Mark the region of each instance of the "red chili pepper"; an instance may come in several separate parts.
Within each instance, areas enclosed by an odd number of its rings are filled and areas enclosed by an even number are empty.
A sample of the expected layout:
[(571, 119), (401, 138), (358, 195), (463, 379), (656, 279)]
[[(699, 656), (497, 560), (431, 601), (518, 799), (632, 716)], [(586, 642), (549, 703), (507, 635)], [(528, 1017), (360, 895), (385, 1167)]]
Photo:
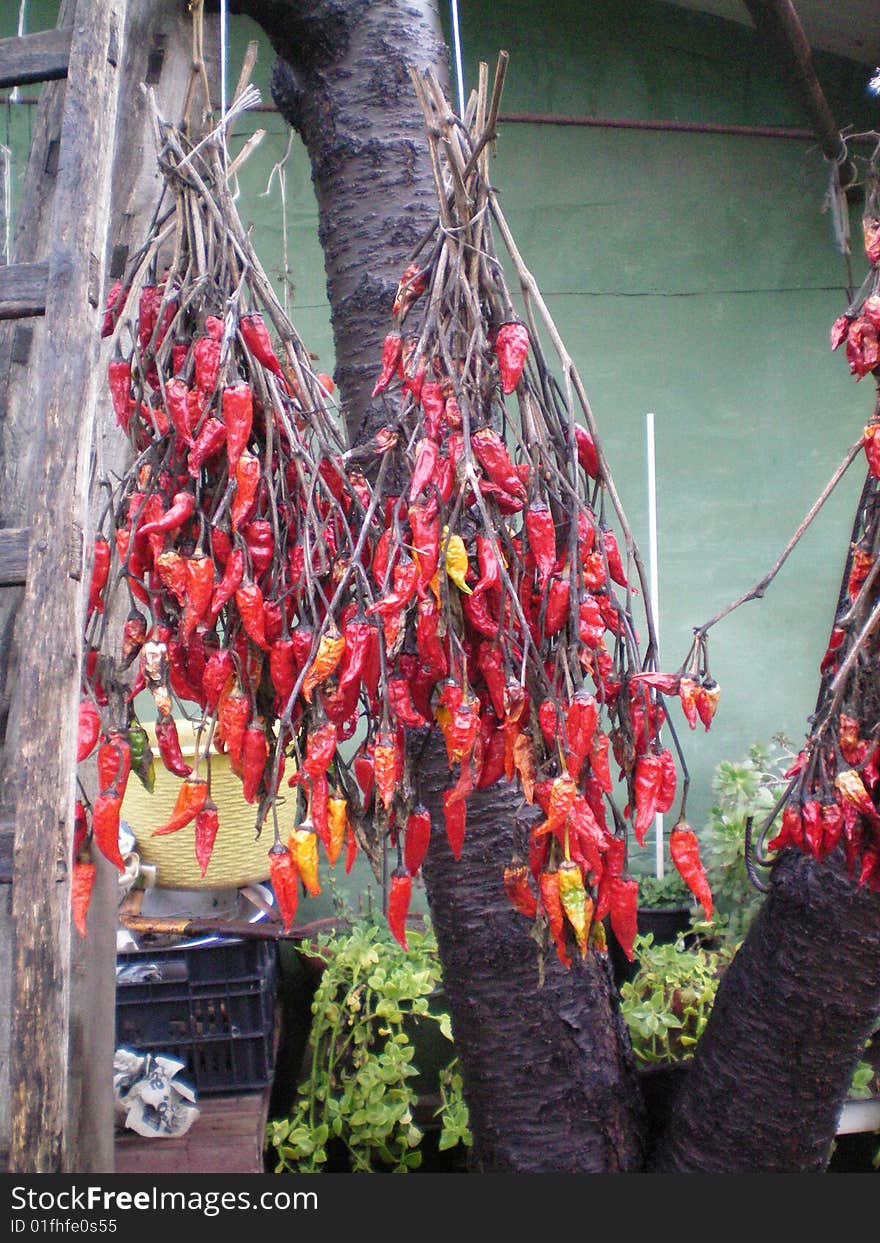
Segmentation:
[(392, 717), (408, 728), (422, 728), (428, 726), (430, 722), (414, 707), (409, 680), (403, 676), (393, 676), (388, 679), (387, 685), (388, 703)]
[(470, 626), (479, 634), (489, 638), (497, 637), (499, 630), (499, 619), (493, 611), (487, 595), (483, 594), (477, 597), (470, 595), (461, 595), (460, 600), (462, 610)]
[(205, 877), (212, 855), (219, 827), (219, 813), (216, 805), (209, 796), (195, 818), (194, 830), (195, 848), (195, 857), (200, 870), (201, 878)]
[(209, 335), (197, 339), (193, 344), (193, 352), (195, 376), (195, 383), (198, 390), (207, 397), (211, 396), (214, 392), (219, 374), (221, 353), (221, 340)]
[(696, 692), (696, 709), (704, 728), (708, 731), (716, 711), (720, 694), (720, 686), (711, 678), (702, 681)]
[(412, 304), (427, 288), (427, 283), (424, 275), (416, 264), (412, 263), (406, 267), (400, 279), (392, 308), (392, 315), (398, 315), (401, 320), (405, 317)]
[(495, 540), (481, 535), (477, 535), (476, 540), (477, 559), (480, 576), (472, 591), (474, 598), (486, 591), (501, 587), (501, 579), (500, 567)]
[(74, 925), (80, 936), (85, 938), (87, 934), (86, 921), (96, 874), (95, 864), (90, 861), (74, 857), (71, 876), (71, 906)]
[(608, 759), (609, 741), (608, 736), (601, 732), (597, 736), (591, 756), (591, 765), (592, 771), (600, 787), (605, 793), (610, 794), (612, 789), (612, 784)]
[(537, 912), (537, 899), (529, 881), (529, 870), (526, 865), (514, 861), (504, 869), (504, 885), (506, 896), (516, 910), (530, 919), (535, 919)]
[(433, 500), (427, 504), (422, 501), (416, 502), (409, 507), (408, 514), (412, 535), (413, 555), (418, 568), (417, 592), (420, 598), (425, 598), (439, 563), (440, 527), (436, 504)]
[(674, 758), (669, 748), (663, 748), (658, 754), (661, 764), (661, 777), (658, 787), (656, 807), (657, 813), (664, 814), (670, 809), (674, 801), (677, 787), (677, 773)]
[(122, 872), (126, 869), (119, 848), (119, 839), (120, 817), (123, 795), (116, 787), (112, 786), (99, 793), (93, 804), (92, 813), (92, 823), (93, 839), (104, 856)]
[(506, 395), (513, 393), (518, 384), (523, 370), (529, 347), (529, 333), (525, 325), (519, 322), (511, 321), (501, 325), (497, 331), (494, 348), (498, 361), (502, 392)]
[(322, 776), (326, 774), (336, 754), (338, 738), (338, 732), (336, 726), (331, 723), (327, 723), (313, 730), (307, 735), (306, 756), (303, 762), (303, 770), (308, 776), (315, 777)]
[(628, 585), (619, 547), (614, 532), (606, 526), (601, 526), (601, 531), (610, 575), (613, 581), (624, 587)]
[(137, 534), (139, 539), (152, 535), (165, 534), (179, 529), (194, 514), (196, 504), (194, 495), (189, 492), (177, 492), (172, 499), (172, 505), (163, 516), (140, 527)]
[(207, 419), (196, 437), (187, 459), (187, 468), (189, 473), (193, 478), (197, 478), (203, 465), (219, 452), (226, 442), (227, 434), (227, 429), (225, 424), (215, 417), (211, 416)]
[(418, 872), (422, 865), (430, 843), (431, 829), (431, 821), (429, 812), (422, 804), (418, 804), (407, 818), (404, 834), (404, 863), (407, 870), (413, 877)]
[(599, 477), (600, 469), (598, 455), (593, 437), (582, 425), (575, 424), (575, 435), (578, 461), (582, 468), (589, 477), (594, 478)]
[(246, 802), (253, 803), (257, 801), (257, 796), (264, 773), (269, 754), (269, 748), (266, 735), (265, 727), (262, 723), (252, 722), (245, 731), (242, 749), (242, 770), (243, 796)]
[(246, 582), (235, 591), (235, 602), (245, 630), (249, 638), (259, 647), (264, 650), (269, 650), (270, 646), (265, 636), (264, 604), (263, 595), (258, 585), (252, 582)]
[(295, 685), (298, 674), (298, 668), (293, 640), (289, 638), (279, 638), (273, 644), (269, 654), (269, 663), (270, 677), (279, 699), (282, 704), (286, 705)]
[(210, 617), (212, 622), (216, 620), (225, 604), (233, 597), (243, 581), (245, 569), (245, 552), (240, 548), (234, 548), (227, 559), (223, 574), (213, 591), (210, 607)]
[(185, 605), (179, 633), (184, 643), (188, 641), (199, 622), (204, 619), (210, 608), (214, 583), (214, 564), (212, 559), (205, 555), (198, 555), (187, 559), (185, 563), (186, 591)]
[(196, 819), (197, 815), (205, 806), (208, 796), (208, 782), (203, 778), (192, 776), (182, 782), (171, 815), (166, 823), (153, 831), (151, 836), (168, 835), (181, 829)]
[(424, 381), (420, 391), (420, 401), (424, 414), (425, 428), (428, 436), (434, 440), (439, 441), (442, 434), (445, 410), (445, 400), (442, 387), (439, 383), (432, 381)]
[(261, 465), (258, 458), (246, 451), (240, 456), (235, 472), (235, 489), (231, 509), (231, 523), (233, 531), (237, 531), (247, 522), (254, 506), (261, 476)]
[(271, 339), (261, 313), (251, 313), (241, 317), (239, 324), (241, 335), (245, 344), (256, 359), (281, 379), (285, 379), (283, 370), (274, 350)]
[(155, 726), (157, 743), (161, 759), (167, 770), (178, 776), (187, 777), (192, 773), (192, 769), (183, 756), (177, 726), (173, 717), (165, 716), (158, 719)]
[(436, 678), (445, 677), (448, 671), (448, 662), (439, 633), (440, 612), (439, 607), (433, 597), (429, 596), (419, 601), (417, 612), (416, 629), (416, 644), (418, 653), (424, 667)]
[(399, 333), (389, 333), (384, 339), (380, 373), (370, 397), (374, 398), (386, 389), (394, 376), (401, 358), (402, 348), (402, 339)]
[(594, 696), (583, 689), (577, 692), (566, 711), (565, 726), (567, 745), (567, 766), (569, 774), (574, 780), (578, 778), (585, 759), (592, 753), (598, 721), (598, 706)]
[(117, 423), (127, 435), (130, 427), (132, 410), (134, 405), (131, 395), (131, 367), (129, 362), (121, 358), (115, 358), (108, 364), (108, 385), (110, 392), (112, 406), (115, 414)]
[(93, 752), (99, 738), (101, 726), (100, 716), (96, 705), (90, 700), (83, 700), (79, 703), (77, 757), (77, 763), (82, 762)]
[(393, 590), (369, 606), (366, 611), (368, 616), (378, 614), (386, 618), (403, 610), (416, 593), (420, 576), (418, 566), (410, 557), (404, 557), (398, 562), (393, 571)]
[(206, 663), (202, 676), (202, 686), (207, 708), (212, 712), (216, 711), (222, 695), (227, 688), (234, 675), (234, 663), (232, 653), (226, 649), (219, 649), (211, 654)]
[(415, 452), (415, 462), (408, 494), (408, 498), (410, 502), (414, 501), (419, 494), (435, 477), (439, 456), (439, 447), (434, 440), (426, 436), (418, 442)]
[(393, 936), (405, 950), (409, 949), (406, 939), (406, 919), (411, 901), (412, 885), (412, 878), (404, 867), (398, 867), (392, 874), (388, 905), (387, 916), (389, 928)]
[(471, 438), (472, 450), (491, 481), (510, 494), (524, 500), (526, 495), (524, 486), (510, 458), (506, 447), (500, 436), (491, 427), (482, 427)]
[(177, 437), (186, 447), (192, 447), (194, 440), (192, 429), (190, 425), (191, 407), (189, 401), (189, 388), (185, 382), (177, 378), (166, 381), (165, 386), (165, 402), (168, 414)]
[(242, 535), (246, 543), (253, 567), (255, 577), (260, 578), (272, 563), (275, 549), (275, 544), (272, 523), (265, 519), (255, 519), (242, 528)]
[(104, 612), (103, 592), (109, 577), (111, 554), (110, 546), (107, 540), (99, 536), (94, 542), (93, 547), (92, 567), (89, 592), (88, 605), (89, 612), (96, 610), (100, 613)]
[(174, 550), (165, 550), (155, 560), (155, 569), (161, 583), (175, 598), (180, 606), (184, 606), (186, 601), (187, 586), (186, 575), (186, 562), (183, 556)]
[(653, 821), (657, 810), (658, 793), (663, 776), (663, 765), (658, 755), (649, 753), (638, 758), (635, 765), (634, 788), (635, 817), (633, 826), (636, 839), (640, 846), (644, 846), (646, 831)]
[(278, 842), (269, 852), (270, 876), (273, 891), (285, 932), (289, 931), (295, 918), (299, 899), (299, 874), (292, 853)]
[(564, 914), (559, 889), (559, 874), (555, 871), (544, 870), (539, 874), (538, 883), (542, 909), (546, 916), (560, 962), (567, 968), (572, 964), (566, 949), (564, 927)]
[(613, 877), (610, 882), (610, 920), (612, 929), (619, 944), (630, 963), (634, 960), (633, 944), (638, 928), (638, 881), (634, 878), (629, 878), (619, 875)]
[(669, 839), (669, 847), (672, 860), (682, 879), (694, 896), (702, 904), (705, 920), (711, 920), (713, 912), (713, 902), (711, 892), (700, 857), (698, 840), (696, 835), (687, 823), (681, 820), (674, 826)]
[(218, 726), (229, 756), (232, 770), (241, 775), (243, 742), (245, 731), (251, 715), (249, 699), (241, 690), (235, 688), (221, 700), (218, 713)]
[(136, 609), (132, 608), (129, 613), (123, 628), (121, 647), (121, 660), (123, 668), (128, 668), (140, 652), (146, 639), (148, 631), (147, 619)]
[(117, 280), (110, 287), (106, 300), (102, 322), (101, 335), (102, 339), (112, 335), (118, 315), (123, 293), (122, 281)]
[(570, 581), (568, 577), (560, 579), (555, 577), (550, 582), (544, 619), (544, 634), (549, 637), (559, 632), (567, 622), (570, 611)]
[(105, 790), (112, 786), (116, 788), (120, 794), (124, 795), (131, 768), (131, 749), (125, 732), (114, 730), (108, 734), (106, 739), (98, 749), (96, 766), (99, 790)]
[(244, 382), (224, 389), (222, 399), (222, 416), (226, 429), (226, 441), (227, 457), (230, 477), (235, 475), (242, 454), (247, 447), (252, 428), (253, 418), (253, 399), (251, 387)]
[(460, 860), (462, 853), (466, 830), (466, 804), (465, 800), (456, 796), (455, 788), (443, 792), (443, 805), (445, 828), (448, 842), (453, 855), (456, 860)]

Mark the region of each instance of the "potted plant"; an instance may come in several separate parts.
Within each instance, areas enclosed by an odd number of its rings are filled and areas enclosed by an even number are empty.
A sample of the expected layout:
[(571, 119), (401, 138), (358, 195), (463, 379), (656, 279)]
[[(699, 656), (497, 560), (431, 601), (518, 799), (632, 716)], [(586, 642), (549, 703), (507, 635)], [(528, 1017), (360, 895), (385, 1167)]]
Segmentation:
[(275, 1151), (275, 1172), (408, 1172), (434, 1164), (446, 1169), (459, 1167), (471, 1140), (461, 1082), (454, 1056), (451, 1025), (441, 990), (441, 972), (435, 937), (427, 920), (421, 930), (407, 928), (407, 948), (403, 948), (375, 921), (363, 919), (323, 936), (308, 948), (309, 957), (323, 963), (312, 1004), (312, 1024), (299, 1085), (288, 1115), (270, 1121), (266, 1138)]

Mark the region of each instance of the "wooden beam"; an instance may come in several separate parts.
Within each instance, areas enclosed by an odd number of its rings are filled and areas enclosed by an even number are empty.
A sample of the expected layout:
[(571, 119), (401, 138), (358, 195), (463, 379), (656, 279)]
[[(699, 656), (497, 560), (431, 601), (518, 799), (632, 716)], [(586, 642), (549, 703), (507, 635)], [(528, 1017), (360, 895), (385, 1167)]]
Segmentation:
[(48, 270), (48, 262), (38, 262), (11, 264), (0, 267), (0, 320), (5, 320), (44, 315), (45, 311)]
[(0, 87), (9, 87), (62, 79), (67, 76), (72, 34), (70, 29), (56, 28), (0, 40)]
[(65, 561), (72, 524), (87, 528), (87, 478), (99, 384), (100, 310), (91, 301), (93, 255), (104, 265), (117, 108), (116, 66), (124, 29), (126, 0), (77, 0), (61, 134), (61, 152), (53, 201), (46, 308), (47, 349), (33, 376), (35, 467), (30, 484), (31, 535), (26, 587), (15, 626), (20, 672), (9, 720), (10, 771), (14, 771), (15, 841), (12, 905), (14, 936), (10, 1063), (10, 1172), (48, 1173), (77, 1168), (78, 1154), (66, 1151), (67, 1072), (70, 1031), (70, 882), (55, 884), (56, 859), (71, 859), (76, 772), (75, 735), (82, 649), (83, 583), (58, 571)]
[(813, 129), (824, 156), (829, 160), (840, 162), (840, 184), (845, 188), (857, 179), (857, 171), (847, 156), (846, 148), (814, 68), (809, 44), (794, 5), (788, 0), (744, 0), (756, 29), (764, 39), (774, 61), (778, 66)]
[(0, 587), (24, 586), (26, 577), (30, 531), (26, 528), (21, 529), (0, 529)]

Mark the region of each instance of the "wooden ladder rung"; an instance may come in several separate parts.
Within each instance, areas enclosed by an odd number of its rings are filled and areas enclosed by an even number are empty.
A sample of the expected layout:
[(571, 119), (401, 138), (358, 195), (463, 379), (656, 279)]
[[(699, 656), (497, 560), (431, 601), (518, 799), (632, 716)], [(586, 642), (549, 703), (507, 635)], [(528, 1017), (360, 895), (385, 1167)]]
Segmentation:
[[(24, 585), (26, 581), (28, 558), (28, 549), (30, 532), (29, 528), (9, 528), (0, 530), (0, 588)], [(2, 831), (2, 818), (0, 818), (0, 831)]]
[(11, 37), (0, 40), (0, 87), (10, 87), (60, 79), (67, 77), (72, 30), (55, 28), (18, 37)]
[(44, 315), (45, 311), (48, 275), (48, 261), (21, 263), (0, 266), (0, 320), (5, 320)]

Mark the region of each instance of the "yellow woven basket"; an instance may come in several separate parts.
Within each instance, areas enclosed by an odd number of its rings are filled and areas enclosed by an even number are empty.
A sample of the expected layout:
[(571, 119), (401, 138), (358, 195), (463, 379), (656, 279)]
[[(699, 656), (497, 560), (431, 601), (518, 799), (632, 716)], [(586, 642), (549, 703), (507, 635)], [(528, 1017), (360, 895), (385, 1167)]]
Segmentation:
[[(218, 807), (219, 827), (212, 856), (204, 878), (200, 874), (194, 851), (194, 828), (192, 824), (172, 834), (152, 838), (151, 831), (168, 821), (182, 780), (168, 772), (159, 758), (154, 727), (149, 723), (143, 723), (156, 758), (155, 790), (150, 795), (134, 775), (129, 778), (121, 813), (137, 839), (137, 851), (143, 864), (155, 866), (157, 887), (168, 889), (194, 890), (235, 888), (264, 881), (270, 876), (268, 851), (272, 843), (271, 834), (263, 833), (255, 839), (256, 806), (244, 801), (240, 779), (231, 771), (228, 756), (211, 750), (211, 794)], [(188, 722), (177, 722), (183, 754), (190, 760), (195, 750), (194, 734)]]

